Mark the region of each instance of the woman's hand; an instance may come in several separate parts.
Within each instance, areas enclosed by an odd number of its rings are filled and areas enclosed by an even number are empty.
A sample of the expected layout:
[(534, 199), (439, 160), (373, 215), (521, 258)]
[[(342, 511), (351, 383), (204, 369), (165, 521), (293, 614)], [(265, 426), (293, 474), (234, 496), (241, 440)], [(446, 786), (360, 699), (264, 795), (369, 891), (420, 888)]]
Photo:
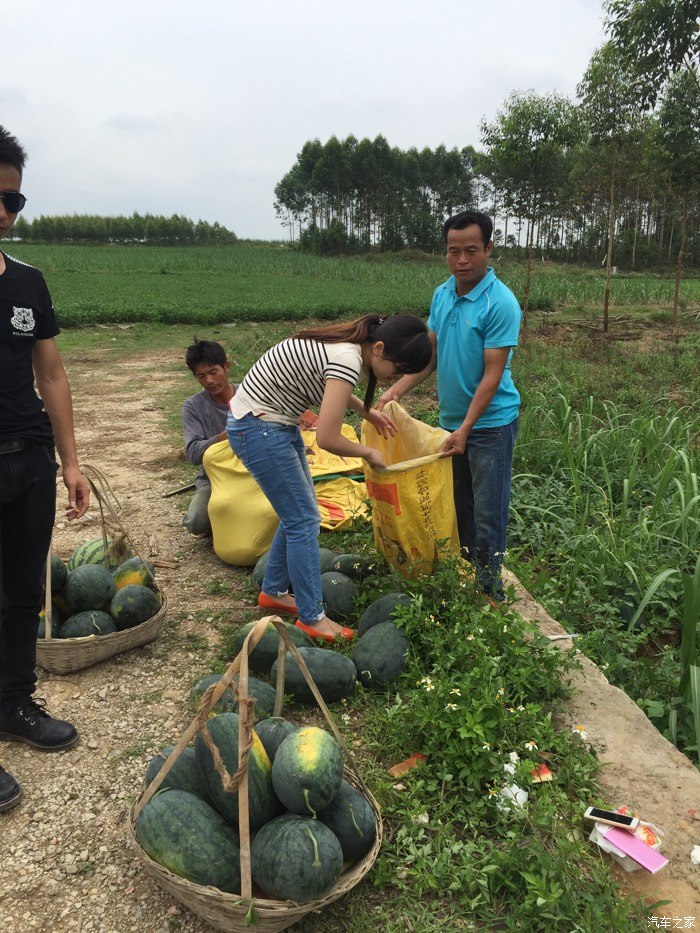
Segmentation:
[(397, 434), (397, 428), (394, 421), (377, 409), (373, 408), (367, 413), (363, 413), (363, 417), (369, 422), (382, 437), (386, 439)]
[(397, 390), (398, 383), (382, 393), (376, 403), (376, 410), (381, 411), (388, 402), (393, 401), (399, 402), (404, 395)]
[(386, 467), (383, 456), (380, 451), (373, 448), (367, 448), (367, 451), (363, 457), (370, 465), (372, 467), (376, 469), (385, 469)]

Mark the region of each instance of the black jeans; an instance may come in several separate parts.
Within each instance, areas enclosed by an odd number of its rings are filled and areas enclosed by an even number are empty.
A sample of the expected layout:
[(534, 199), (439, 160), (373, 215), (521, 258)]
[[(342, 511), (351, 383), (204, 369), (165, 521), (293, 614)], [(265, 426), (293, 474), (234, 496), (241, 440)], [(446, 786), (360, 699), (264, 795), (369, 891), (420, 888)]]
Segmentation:
[(42, 606), (43, 578), (55, 515), (57, 464), (50, 449), (45, 446), (35, 446), (0, 455), (0, 705), (6, 706), (21, 698), (33, 694), (36, 685), (35, 664), (39, 612)]

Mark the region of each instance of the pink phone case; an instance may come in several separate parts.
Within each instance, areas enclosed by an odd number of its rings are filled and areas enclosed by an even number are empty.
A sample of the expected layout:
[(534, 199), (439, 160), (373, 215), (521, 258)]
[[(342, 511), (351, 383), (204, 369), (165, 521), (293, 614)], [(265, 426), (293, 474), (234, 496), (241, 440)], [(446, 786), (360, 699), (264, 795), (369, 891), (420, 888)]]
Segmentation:
[(668, 863), (668, 859), (649, 846), (633, 833), (617, 828), (611, 828), (604, 836), (605, 840), (611, 843), (618, 849), (623, 852), (651, 873), (654, 874), (663, 868)]

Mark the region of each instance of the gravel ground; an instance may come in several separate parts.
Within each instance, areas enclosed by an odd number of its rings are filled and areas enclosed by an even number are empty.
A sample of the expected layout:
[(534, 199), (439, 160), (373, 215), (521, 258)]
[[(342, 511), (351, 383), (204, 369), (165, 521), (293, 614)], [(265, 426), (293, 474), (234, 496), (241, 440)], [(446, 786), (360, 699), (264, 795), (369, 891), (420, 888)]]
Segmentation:
[[(178, 569), (159, 569), (156, 574), (169, 599), (169, 613), (162, 635), (153, 643), (74, 674), (60, 677), (40, 670), (37, 694), (46, 697), (51, 714), (71, 720), (81, 732), (81, 744), (62, 754), (45, 754), (18, 744), (0, 744), (0, 761), (24, 787), (21, 806), (1, 816), (0, 863), (5, 871), (0, 893), (0, 929), (5, 933), (72, 931), (160, 933), (173, 930), (199, 933), (210, 928), (158, 888), (145, 873), (126, 842), (127, 811), (142, 789), (146, 765), (152, 755), (178, 738), (190, 718), (185, 698), (193, 681), (207, 672), (220, 640), (221, 624), (246, 618), (238, 588), (246, 599), (245, 575), (219, 562), (207, 541), (190, 538), (179, 523), (185, 505), (184, 496), (163, 499), (161, 494), (182, 484), (182, 471), (177, 468), (178, 445), (169, 441), (158, 396), (183, 377), (168, 371), (170, 356), (124, 361), (106, 374), (99, 352), (70, 364), (81, 462), (97, 465), (107, 475), (123, 505), (122, 517), (140, 552), (179, 561)], [(94, 509), (77, 525), (57, 521), (53, 550), (66, 558), (78, 543), (100, 535), (99, 510)], [(64, 488), (59, 484), (59, 511), (64, 508)]]

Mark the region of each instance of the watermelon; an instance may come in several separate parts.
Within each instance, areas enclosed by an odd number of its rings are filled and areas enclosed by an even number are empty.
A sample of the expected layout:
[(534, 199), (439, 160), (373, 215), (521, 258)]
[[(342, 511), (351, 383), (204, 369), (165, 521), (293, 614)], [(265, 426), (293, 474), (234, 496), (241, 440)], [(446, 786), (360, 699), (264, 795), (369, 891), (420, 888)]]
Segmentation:
[(335, 885), (342, 871), (343, 856), (339, 841), (325, 824), (312, 819), (292, 814), (287, 814), (273, 820), (263, 827), (256, 836), (251, 847), (251, 873), (257, 885), (271, 898), (282, 900), (290, 899), (298, 903), (304, 903), (321, 897)]
[(132, 557), (122, 563), (112, 574), (115, 587), (117, 591), (127, 585), (140, 585), (148, 587), (154, 591), (156, 588), (154, 577), (155, 573), (155, 567), (151, 562), (145, 561), (138, 557)]
[[(60, 625), (60, 618), (59, 613), (52, 609), (51, 616), (51, 633), (52, 637), (58, 637), (58, 633)], [(39, 622), (37, 634), (37, 638), (45, 638), (45, 623), (46, 615), (45, 610), (42, 610), (39, 615)]]
[(85, 564), (77, 567), (70, 575), (65, 587), (65, 596), (67, 601), (78, 612), (91, 609), (102, 609), (110, 604), (115, 594), (115, 587), (111, 572), (101, 565)]
[(331, 563), (330, 570), (341, 573), (351, 579), (356, 580), (361, 580), (375, 572), (378, 566), (378, 559), (365, 557), (358, 554), (339, 554)]
[[(170, 789), (186, 791), (208, 802), (209, 801), (207, 787), (197, 765), (195, 753), (193, 747), (185, 747), (166, 776), (159, 789)], [(167, 746), (151, 759), (147, 767), (146, 776), (146, 786), (150, 785), (173, 750), (175, 746)]]
[[(256, 719), (265, 719), (273, 714), (275, 702), (275, 689), (268, 684), (254, 677), (248, 677), (248, 695), (255, 698), (255, 709)], [(216, 683), (221, 679), (221, 675), (208, 675), (200, 679), (190, 692), (190, 706), (195, 713), (198, 708), (204, 693), (212, 684)], [(225, 712), (238, 712), (238, 702), (235, 692), (229, 686), (215, 705), (210, 715), (219, 715)], [(234, 685), (238, 683), (238, 675), (233, 680)]]
[(404, 668), (409, 642), (405, 635), (392, 623), (387, 621), (378, 624), (369, 629), (358, 641), (351, 655), (358, 672), (357, 677), (361, 684), (368, 688), (380, 689), (393, 682), (398, 678)]
[[(270, 761), (258, 734), (253, 730), (253, 745), (248, 760), (250, 830), (256, 830), (274, 816), (277, 805), (272, 787)], [(234, 827), (238, 827), (238, 791), (225, 792), (221, 778), (215, 766), (213, 757), (204, 740), (202, 730), (197, 735), (195, 742), (195, 752), (197, 765), (204, 779), (211, 800), (218, 812)], [(208, 719), (204, 727), (220, 754), (228, 773), (233, 776), (238, 768), (238, 748), (239, 716), (234, 713), (225, 713)]]
[[(280, 639), (279, 634), (273, 623), (269, 623), (262, 637), (249, 656), (250, 669), (262, 674), (269, 674), (272, 666), (277, 658)], [(285, 622), (285, 628), (294, 644), (298, 647), (310, 647), (314, 644), (310, 637), (290, 623)], [(243, 626), (236, 632), (231, 645), (232, 654), (237, 655), (242, 649), (245, 638), (258, 622), (252, 622)]]
[(98, 610), (81, 611), (71, 616), (59, 626), (58, 638), (74, 638), (112, 634), (118, 630), (111, 616), (106, 612)]
[(279, 746), (272, 768), (272, 782), (275, 793), (284, 806), (291, 812), (314, 817), (331, 802), (340, 789), (343, 773), (343, 762), (341, 752), (337, 742), (327, 731), (308, 725), (292, 733)]
[[(221, 680), (221, 675), (207, 675), (199, 680), (191, 690), (189, 696), (189, 706), (195, 713), (198, 709), (203, 696), (207, 689), (213, 684)], [(232, 689), (228, 686), (213, 708), (210, 715), (220, 715), (226, 712), (238, 712), (238, 702)]]
[[(638, 602), (634, 597), (626, 596), (619, 605), (619, 614), (620, 618), (624, 624), (620, 627), (629, 629), (631, 623), (639, 606)], [(646, 625), (646, 618), (642, 611), (634, 624), (633, 631), (637, 632), (643, 629)]]
[(396, 608), (405, 605), (411, 605), (412, 599), (405, 594), (398, 592), (392, 592), (376, 598), (365, 610), (358, 621), (357, 631), (360, 637), (364, 636), (371, 627), (391, 619)]
[(353, 581), (343, 574), (333, 571), (321, 574), (321, 585), (323, 599), (328, 617), (334, 621), (344, 623), (350, 620), (353, 615), (356, 595), (356, 587)]
[(57, 611), (62, 619), (66, 619), (75, 613), (75, 608), (68, 603), (65, 593), (65, 587), (59, 592), (52, 594), (52, 608)]
[(342, 849), (344, 861), (354, 861), (361, 858), (368, 852), (375, 840), (377, 830), (375, 812), (365, 796), (348, 782), (343, 779), (340, 789), (329, 805), (318, 813), (318, 820), (327, 825), (338, 839)]
[(51, 553), (51, 589), (52, 593), (56, 593), (63, 589), (66, 583), (68, 576), (68, 566), (56, 555)]
[[(299, 653), (306, 665), (324, 701), (331, 702), (351, 695), (355, 689), (357, 673), (355, 665), (350, 658), (331, 649), (311, 647), (298, 649)], [(288, 653), (286, 657), (284, 693), (289, 693), (299, 701), (315, 703), (315, 699), (295, 659)], [(278, 661), (273, 664), (271, 672), (272, 683), (276, 684)]]
[(135, 822), (135, 835), (142, 848), (151, 858), (177, 875), (197, 885), (211, 886), (232, 894), (240, 894), (240, 852), (237, 838), (234, 832), (211, 806), (196, 796), (181, 790), (169, 789), (155, 795), (143, 809)]
[(258, 589), (261, 590), (269, 555), (269, 550), (259, 558), (252, 572), (252, 578)]
[[(248, 682), (248, 692), (249, 696), (255, 698), (255, 713), (256, 721), (262, 719), (270, 717), (273, 713), (275, 704), (276, 693), (274, 687), (267, 683), (249, 675)], [(234, 683), (237, 684), (239, 679), (237, 675), (234, 679)]]
[(118, 590), (111, 601), (110, 612), (116, 623), (118, 630), (124, 630), (139, 625), (152, 617), (157, 613), (160, 607), (160, 597), (147, 587), (141, 585), (129, 584)]
[(320, 569), (322, 574), (331, 570), (331, 563), (338, 557), (337, 553), (329, 549), (321, 547), (319, 550)]
[(105, 565), (110, 571), (116, 569), (122, 561), (131, 555), (123, 539), (115, 543), (108, 537), (107, 542), (108, 551), (105, 555), (104, 538), (100, 537), (83, 543), (75, 549), (68, 562), (68, 570), (73, 571), (79, 566), (86, 564), (94, 564)]
[(298, 727), (281, 717), (269, 717), (259, 721), (254, 727), (261, 740), (271, 762), (273, 762), (278, 748), (287, 736), (296, 731)]

